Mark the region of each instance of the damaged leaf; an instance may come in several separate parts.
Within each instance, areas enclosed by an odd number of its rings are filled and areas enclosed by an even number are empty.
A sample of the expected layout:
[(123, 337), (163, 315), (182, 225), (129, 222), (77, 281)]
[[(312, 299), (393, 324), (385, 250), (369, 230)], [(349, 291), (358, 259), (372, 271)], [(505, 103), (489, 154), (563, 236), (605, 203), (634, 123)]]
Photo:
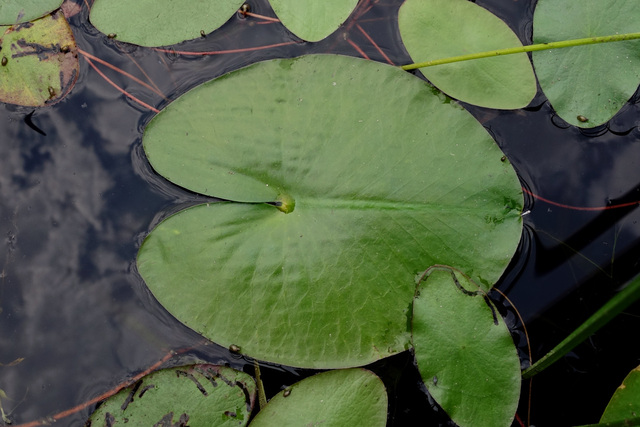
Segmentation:
[(512, 424), (518, 403), (521, 382), (520, 375), (520, 363), (515, 346), (505, 322), (482, 291), (466, 277), (449, 267), (437, 266), (426, 271), (424, 282), (418, 285), (413, 307), (412, 336), (417, 364), (424, 383), (430, 394), (458, 426), (508, 426)]
[(79, 71), (79, 65), (76, 45), (72, 32), (61, 11), (24, 24), (5, 26), (0, 26), (0, 101), (19, 105), (39, 107), (55, 103), (67, 94), (75, 84)]
[(204, 426), (243, 426), (247, 424), (255, 401), (256, 387), (251, 377), (246, 374), (227, 367), (205, 364), (179, 367), (157, 371), (151, 374), (106, 400), (91, 416), (89, 421), (92, 427), (125, 425), (132, 426), (175, 426), (179, 425)]

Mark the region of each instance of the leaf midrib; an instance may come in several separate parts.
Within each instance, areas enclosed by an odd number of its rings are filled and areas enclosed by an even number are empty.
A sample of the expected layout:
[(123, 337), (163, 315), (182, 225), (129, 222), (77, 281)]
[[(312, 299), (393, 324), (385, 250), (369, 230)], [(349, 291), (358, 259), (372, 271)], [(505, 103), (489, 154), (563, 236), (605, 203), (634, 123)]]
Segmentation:
[[(473, 211), (481, 208), (482, 203), (477, 203), (473, 205), (468, 205), (469, 199), (460, 201), (456, 203), (421, 202), (410, 202), (368, 199), (349, 199), (333, 198), (305, 197), (296, 200), (297, 206), (316, 209), (337, 209), (360, 210), (382, 210), (413, 211), (423, 211), (427, 210), (440, 211)], [(505, 212), (509, 209), (505, 205)]]

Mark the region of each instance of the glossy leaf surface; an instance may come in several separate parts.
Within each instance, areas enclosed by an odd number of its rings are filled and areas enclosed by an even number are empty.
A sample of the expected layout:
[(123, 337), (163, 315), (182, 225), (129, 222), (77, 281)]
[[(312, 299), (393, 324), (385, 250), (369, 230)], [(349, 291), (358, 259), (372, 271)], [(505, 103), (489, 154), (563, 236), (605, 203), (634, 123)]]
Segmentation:
[(0, 25), (13, 25), (33, 20), (41, 17), (47, 13), (52, 11), (61, 6), (62, 0), (2, 0), (0, 3)]
[(372, 372), (362, 369), (349, 369), (325, 372), (305, 379), (280, 392), (270, 400), (267, 406), (260, 411), (250, 424), (251, 427), (288, 426), (313, 426), (318, 425), (339, 427), (343, 426), (382, 427), (387, 423), (387, 393), (381, 380)]
[(145, 46), (159, 46), (175, 44), (183, 41), (201, 37), (201, 31), (207, 34), (223, 25), (238, 9), (244, 2), (240, 0), (138, 0), (134, 1), (126, 0), (96, 0), (91, 9), (90, 20), (95, 27), (105, 34), (115, 34), (117, 39), (130, 43)]
[(614, 393), (603, 414), (600, 423), (615, 422), (625, 420), (636, 419), (640, 418), (640, 366), (632, 370), (627, 376), (622, 383)]
[(104, 426), (171, 426), (175, 425), (210, 426), (242, 426), (247, 425), (254, 403), (257, 388), (252, 378), (246, 374), (227, 367), (211, 365), (191, 365), (157, 371), (143, 378), (138, 382), (106, 400), (90, 417), (91, 427)]
[[(627, 102), (640, 83), (640, 40), (626, 41), (591, 45), (537, 52), (533, 52), (533, 60), (541, 88), (560, 117), (569, 123), (581, 127), (593, 127), (606, 122)], [(563, 1), (541, 0), (537, 3), (534, 16), (534, 43), (638, 32), (640, 29), (640, 4), (635, 0), (567, 0)]]
[[(435, 263), (457, 264), (488, 289), (502, 273), (516, 249), (521, 234), (521, 187), (513, 170), (486, 131), (470, 114), (431, 89), (425, 82), (397, 68), (356, 58), (321, 55), (259, 63), (198, 87), (172, 103), (149, 123), (143, 139), (145, 152), (156, 171), (178, 185), (203, 194), (249, 203), (213, 203), (192, 207), (166, 219), (146, 238), (138, 257), (139, 270), (154, 295), (178, 319), (222, 346), (239, 345), (245, 355), (293, 366), (328, 368), (359, 366), (406, 349), (409, 344), (408, 315), (415, 288), (414, 274)], [(286, 203), (286, 207), (256, 202)]]
[[(482, 7), (466, 0), (408, 0), (400, 7), (399, 18), (399, 26), (402, 40), (415, 63), (505, 48), (523, 46), (514, 32), (501, 20)], [(426, 78), (449, 96), (471, 104), (498, 109), (514, 109), (526, 107), (535, 95), (537, 89), (535, 76), (530, 62), (526, 53), (492, 57), (429, 67), (420, 69)]]
[(270, 2), (279, 19), (288, 29), (302, 39), (309, 41), (318, 41), (325, 38), (336, 30), (349, 16), (357, 4), (359, 0), (327, 0), (323, 1), (311, 0), (271, 0)]
[(0, 68), (0, 101), (25, 106), (40, 106), (49, 105), (59, 100), (69, 92), (75, 83), (79, 72), (79, 64), (77, 56), (77, 49), (72, 32), (62, 13), (58, 10), (55, 14), (46, 16), (24, 25), (0, 27), (1, 41), (0, 58), (3, 64)]
[(487, 304), (483, 295), (477, 293), (478, 287), (471, 283), (462, 275), (446, 269), (433, 269), (425, 281), (419, 285), (413, 307), (412, 335), (419, 371), (430, 394), (458, 426), (511, 426), (518, 404), (520, 389), (520, 362), (508, 328), (498, 313)]

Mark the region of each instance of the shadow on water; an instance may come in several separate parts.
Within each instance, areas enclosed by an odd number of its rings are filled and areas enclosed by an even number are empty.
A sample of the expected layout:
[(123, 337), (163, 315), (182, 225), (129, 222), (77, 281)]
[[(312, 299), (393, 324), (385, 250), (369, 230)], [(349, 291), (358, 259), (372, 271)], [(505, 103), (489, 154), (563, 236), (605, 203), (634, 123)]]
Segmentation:
[[(149, 367), (172, 350), (192, 348), (173, 362), (201, 359), (252, 371), (252, 364), (203, 339), (179, 323), (153, 299), (135, 269), (135, 256), (144, 236), (168, 214), (206, 199), (174, 186), (152, 171), (141, 148), (142, 129), (155, 114), (118, 92), (82, 58), (79, 81), (68, 97), (54, 106), (36, 110), (8, 105), (0, 109), (0, 228), (3, 241), (0, 257), (0, 364), (23, 358), (21, 363), (0, 368), (0, 387), (9, 396), (1, 402), (15, 424), (40, 419), (83, 403)], [(616, 290), (637, 272), (640, 249), (640, 211), (633, 205), (617, 209), (583, 210), (640, 201), (640, 154), (639, 109), (636, 98), (596, 136), (560, 123), (540, 93), (530, 108), (507, 112), (468, 107), (491, 133), (514, 166), (527, 190), (543, 199), (527, 195), (525, 229), (519, 252), (498, 285), (523, 315), (529, 331), (534, 358), (540, 357), (611, 297)], [(221, 29), (201, 39), (183, 43), (163, 52), (130, 46), (103, 36), (88, 23), (86, 8), (71, 20), (80, 49), (142, 79), (142, 69), (156, 85), (157, 93), (93, 61), (112, 81), (141, 101), (160, 108), (185, 91), (222, 74), (260, 60), (311, 53), (339, 53), (399, 64), (411, 62), (400, 42), (395, 19), (400, 0), (383, 0), (369, 4), (363, 15), (321, 43), (301, 43), (280, 24), (256, 25), (255, 20), (236, 15)], [(612, 392), (628, 371), (640, 363), (627, 349), (629, 331), (639, 327), (638, 303), (533, 382), (532, 422), (541, 425), (564, 425), (596, 422)], [(384, 379), (390, 393), (390, 425), (409, 425), (418, 416), (440, 425), (447, 422), (441, 411), (432, 411), (428, 396), (420, 389), (417, 371), (408, 352), (369, 366)], [(508, 22), (525, 43), (529, 39), (534, 1), (476, 1)], [(265, 365), (263, 375), (272, 391), (313, 372)], [(268, 45), (278, 46), (239, 54), (179, 55), (175, 51), (218, 51)], [(91, 407), (55, 423), (68, 426), (83, 424)], [(256, 14), (273, 15), (266, 0), (250, 2)]]

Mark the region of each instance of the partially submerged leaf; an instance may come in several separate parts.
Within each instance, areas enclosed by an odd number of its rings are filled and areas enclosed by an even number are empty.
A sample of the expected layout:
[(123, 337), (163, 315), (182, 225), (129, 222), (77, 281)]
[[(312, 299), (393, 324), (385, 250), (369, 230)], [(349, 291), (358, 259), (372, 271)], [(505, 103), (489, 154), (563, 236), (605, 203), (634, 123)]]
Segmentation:
[(599, 423), (607, 423), (625, 420), (640, 418), (640, 365), (629, 373), (613, 395), (602, 416)]
[[(628, 101), (640, 83), (640, 39), (620, 42), (606, 43), (543, 51), (533, 53), (533, 61), (540, 86), (560, 117), (570, 124), (585, 128), (594, 127), (606, 122)], [(535, 43), (620, 34), (640, 31), (640, 5), (637, 0), (539, 0), (535, 8), (533, 35)]]
[(42, 16), (60, 7), (63, 0), (2, 0), (0, 3), (0, 25), (13, 25), (33, 20)]
[(201, 37), (201, 33), (209, 33), (223, 25), (245, 1), (241, 0), (190, 0), (186, 1), (166, 0), (95, 0), (90, 12), (90, 21), (97, 29), (106, 34), (114, 34), (118, 40), (144, 46), (158, 46), (175, 44), (183, 41)]
[(256, 389), (253, 379), (246, 374), (227, 367), (203, 364), (179, 367), (157, 371), (143, 378), (138, 382), (106, 400), (91, 416), (90, 423), (91, 427), (104, 426), (171, 426), (175, 425), (208, 426), (240, 426), (247, 425), (254, 404)]
[[(407, 0), (401, 7), (399, 13), (399, 27), (403, 42), (415, 63), (505, 48), (509, 48), (522, 46), (520, 40), (505, 23), (485, 9), (467, 0)], [(524, 107), (530, 103), (537, 91), (536, 80), (531, 64), (526, 53), (522, 53), (453, 63), (424, 68), (420, 70), (428, 80), (449, 96), (474, 105), (499, 109), (515, 109)]]
[(373, 373), (364, 369), (350, 369), (346, 370), (336, 370), (318, 374), (303, 380), (282, 391), (270, 400), (266, 407), (261, 410), (250, 424), (251, 427), (288, 426), (313, 426), (320, 425), (329, 427), (333, 426), (368, 427), (385, 426), (387, 421), (387, 394), (382, 381)]
[(0, 101), (27, 106), (40, 106), (49, 105), (59, 100), (67, 94), (75, 84), (79, 71), (76, 43), (71, 30), (62, 13), (59, 11), (54, 14), (23, 24), (5, 27), (0, 27), (0, 58), (2, 62), (0, 69)]
[(506, 324), (475, 286), (462, 275), (446, 268), (435, 268), (418, 288), (413, 307), (412, 333), (416, 360), (424, 383), (432, 396), (458, 426), (510, 426), (517, 408), (520, 390), (520, 362), (513, 342)]
[(271, 0), (270, 2), (280, 21), (292, 32), (302, 39), (309, 41), (318, 41), (325, 38), (336, 30), (348, 17), (354, 9), (359, 0), (326, 0), (322, 1), (312, 0)]
[(454, 103), (444, 101), (423, 81), (395, 67), (350, 57), (320, 55), (258, 63), (198, 87), (167, 106), (148, 126), (142, 142), (150, 162), (161, 175), (190, 190), (230, 200), (279, 204), (215, 203), (192, 207), (166, 219), (145, 239), (138, 256), (138, 270), (157, 299), (180, 321), (225, 347), (235, 344), (251, 357), (293, 366), (327, 368), (359, 366), (406, 349), (409, 345), (407, 318), (414, 292), (413, 275), (432, 264), (457, 264), (487, 289), (502, 275), (520, 240), (522, 195), (517, 176), (487, 132), (470, 114)]

